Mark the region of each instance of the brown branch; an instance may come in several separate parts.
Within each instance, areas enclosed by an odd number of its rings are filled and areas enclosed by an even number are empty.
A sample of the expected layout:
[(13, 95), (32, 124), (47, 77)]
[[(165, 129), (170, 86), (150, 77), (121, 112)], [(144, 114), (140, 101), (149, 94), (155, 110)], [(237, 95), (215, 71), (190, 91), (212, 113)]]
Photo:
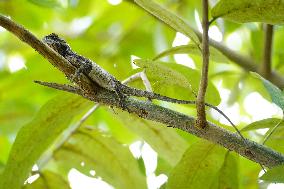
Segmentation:
[[(150, 103), (146, 101), (139, 100), (129, 97), (125, 100), (125, 105), (130, 113), (137, 115), (142, 118), (162, 123), (169, 126), (180, 129), (184, 131), (192, 134), (196, 136), (210, 141), (219, 144), (224, 147), (230, 150), (234, 151), (243, 156), (253, 161), (261, 164), (268, 167), (272, 167), (280, 164), (284, 164), (284, 156), (277, 152), (273, 151), (273, 150), (255, 142), (247, 139), (245, 140), (237, 134), (228, 131), (212, 123), (208, 122), (208, 126), (204, 129), (199, 129), (194, 126), (196, 121), (194, 117), (188, 116), (172, 110)], [(85, 93), (81, 95), (90, 100), (100, 103), (108, 105), (114, 107), (120, 108), (119, 100), (115, 92), (110, 91), (102, 89), (97, 92), (97, 95), (93, 96)]]
[[(130, 112), (145, 119), (156, 121), (185, 131), (199, 137), (221, 145), (230, 150), (234, 151), (247, 158), (268, 167), (272, 167), (284, 163), (284, 156), (279, 153), (274, 151), (271, 149), (247, 139), (245, 140), (238, 135), (219, 127), (212, 123), (208, 122), (208, 127), (202, 130), (195, 127), (195, 118), (174, 111), (154, 104), (146, 101), (139, 100), (129, 97), (125, 98), (125, 105)], [(53, 51), (51, 50), (39, 40), (31, 39), (35, 38), (32, 34), (12, 21), (0, 15), (0, 25), (7, 29), (10, 26), (15, 26), (11, 32), (21, 39), (23, 38), (23, 32), (27, 43), (50, 60), (55, 61), (51, 63), (61, 69), (69, 78), (73, 72), (69, 69), (70, 65), (64, 58), (58, 55)], [(118, 97), (115, 92), (104, 89), (91, 82), (87, 77), (83, 76), (75, 80), (81, 90), (79, 92), (80, 95), (92, 101), (111, 106), (121, 108)], [(71, 91), (77, 91), (77, 89), (58, 85), (50, 85), (55, 86), (60, 89), (65, 89)], [(38, 45), (33, 45), (34, 41), (36, 41)], [(2, 22), (4, 18), (5, 22)]]
[(264, 78), (269, 79), (271, 75), (271, 66), (272, 52), (273, 40), (273, 36), (274, 30), (273, 25), (267, 24), (265, 24), (264, 42), (263, 51), (263, 61), (260, 68), (260, 72)]
[(205, 128), (207, 124), (206, 123), (205, 101), (206, 89), (207, 89), (208, 81), (209, 58), (210, 54), (209, 49), (209, 42), (208, 31), (209, 27), (208, 16), (208, 0), (202, 0), (203, 11), (202, 28), (203, 26), (202, 46), (202, 53), (203, 61), (201, 78), (196, 103), (197, 115), (196, 126), (199, 128)]
[[(22, 26), (17, 24), (8, 18), (2, 15), (0, 15), (0, 26), (1, 26), (12, 33), (16, 36), (21, 40), (29, 45), (38, 52), (51, 63), (57, 68), (64, 73), (67, 77), (71, 77), (75, 72), (75, 67), (72, 66), (67, 60), (63, 58), (57, 53), (55, 51), (45, 44)], [(83, 83), (80, 86), (83, 90), (90, 93), (94, 93), (94, 89), (95, 83), (92, 88), (91, 86), (90, 88), (92, 82), (85, 77), (85, 76), (81, 75), (79, 78), (75, 78), (75, 82)]]

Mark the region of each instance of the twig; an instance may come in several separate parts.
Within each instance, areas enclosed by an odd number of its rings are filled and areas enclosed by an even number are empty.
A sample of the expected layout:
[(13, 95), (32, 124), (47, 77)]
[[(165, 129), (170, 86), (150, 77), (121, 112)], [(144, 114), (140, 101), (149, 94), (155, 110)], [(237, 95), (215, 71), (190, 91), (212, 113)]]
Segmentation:
[(203, 11), (202, 28), (203, 26), (202, 46), (202, 53), (203, 61), (201, 78), (197, 98), (196, 104), (197, 114), (196, 126), (199, 128), (205, 128), (207, 124), (206, 121), (205, 103), (205, 99), (206, 91), (208, 83), (208, 79), (209, 59), (209, 45), (208, 40), (209, 42), (208, 31), (209, 27), (208, 18), (208, 0), (202, 0)]
[(78, 87), (65, 84), (56, 84), (58, 83), (49, 82), (39, 81), (35, 80), (34, 82), (41, 85), (56, 89), (72, 93), (81, 95), (81, 92), (79, 88)]
[(137, 73), (133, 75), (122, 81), (123, 84), (126, 84), (138, 79), (138, 78), (142, 78), (141, 79), (145, 87), (146, 91), (152, 92), (153, 91), (150, 83), (146, 75), (144, 70), (142, 71)]
[(246, 140), (239, 130), (236, 126), (229, 118), (225, 113), (216, 107), (208, 103), (205, 103), (205, 105), (213, 109), (219, 113), (224, 117), (225, 117), (227, 121), (231, 124), (238, 134), (245, 140)]
[(260, 72), (263, 76), (264, 78), (269, 79), (271, 74), (271, 66), (272, 52), (273, 40), (273, 36), (274, 30), (273, 25), (267, 24), (265, 26), (264, 40), (263, 55), (263, 61), (260, 68), (261, 69)]
[(217, 17), (212, 18), (209, 22), (209, 26), (217, 19), (219, 18)]
[[(162, 123), (166, 125), (171, 125), (172, 127), (180, 129), (199, 137), (221, 145), (228, 149), (236, 152), (245, 157), (268, 167), (272, 167), (284, 163), (284, 156), (276, 152), (271, 149), (247, 139), (243, 140), (239, 135), (232, 133), (221, 128), (212, 123), (208, 122), (208, 127), (202, 130), (198, 129), (194, 126), (195, 118), (174, 111), (154, 104), (129, 97), (126, 97), (125, 101), (125, 105), (130, 112), (146, 119)], [(119, 100), (115, 92), (104, 89), (91, 82), (88, 78), (81, 74), (77, 83), (81, 91), (82, 96), (92, 101), (120, 108)], [(54, 57), (53, 59), (49, 59), (54, 65), (59, 67), (62, 66), (65, 74), (70, 77), (74, 72), (75, 70), (64, 69), (64, 66), (70, 67), (69, 63), (62, 57), (53, 51), (47, 49), (50, 48), (46, 46), (38, 39), (40, 45), (30, 45), (35, 49), (43, 54), (47, 57)], [(22, 38), (22, 31), (28, 31), (9, 20), (5, 19), (9, 26), (14, 25), (13, 32), (17, 37)], [(25, 32), (25, 38), (27, 43), (32, 44), (34, 40), (28, 41), (34, 36), (29, 32)], [(7, 24), (2, 24), (3, 16), (0, 16), (0, 25), (7, 27)], [(59, 65), (58, 62), (64, 63)]]

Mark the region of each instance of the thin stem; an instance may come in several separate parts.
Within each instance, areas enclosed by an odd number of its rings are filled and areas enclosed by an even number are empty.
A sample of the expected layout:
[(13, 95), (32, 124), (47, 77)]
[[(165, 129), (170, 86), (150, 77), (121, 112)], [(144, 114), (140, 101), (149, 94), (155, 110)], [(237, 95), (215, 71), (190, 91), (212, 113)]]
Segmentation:
[(266, 136), (264, 139), (262, 144), (264, 145), (271, 136), (282, 123), (284, 120), (284, 111), (283, 113), (283, 117), (282, 118), (272, 129)]
[(219, 18), (217, 17), (212, 18), (209, 22), (209, 26), (217, 19)]
[(261, 65), (261, 68), (260, 73), (267, 79), (269, 79), (270, 78), (272, 69), (271, 68), (272, 51), (273, 41), (273, 36), (274, 30), (273, 25), (267, 24), (265, 26), (264, 42), (263, 55), (263, 61)]
[(132, 75), (124, 80), (123, 79), (122, 84), (127, 84), (140, 78), (141, 78), (142, 81), (145, 87), (146, 91), (152, 92), (153, 91), (150, 83), (146, 75), (144, 70), (142, 71)]
[(206, 126), (206, 120), (205, 103), (205, 99), (206, 91), (208, 83), (208, 79), (209, 59), (209, 42), (208, 31), (209, 27), (208, 16), (208, 0), (204, 0), (202, 1), (203, 5), (203, 15), (202, 24), (203, 28), (202, 43), (202, 48), (203, 62), (201, 79), (198, 93), (196, 102), (197, 114), (196, 126), (199, 128), (205, 128)]

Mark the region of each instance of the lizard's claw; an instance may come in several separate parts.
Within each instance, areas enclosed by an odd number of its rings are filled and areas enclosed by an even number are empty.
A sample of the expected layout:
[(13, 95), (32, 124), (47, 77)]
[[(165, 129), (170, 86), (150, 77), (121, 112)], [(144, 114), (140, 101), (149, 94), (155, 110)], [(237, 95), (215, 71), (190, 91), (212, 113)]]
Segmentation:
[(86, 69), (87, 69), (85, 65), (86, 64), (82, 64), (75, 72), (72, 76), (71, 74), (71, 77), (68, 79), (72, 82), (75, 82), (75, 79), (80, 77), (80, 74), (83, 74), (85, 70)]
[(80, 69), (77, 69), (75, 73), (72, 75), (71, 76), (69, 79), (70, 81), (74, 83), (76, 78), (78, 78), (82, 72), (82, 69), (78, 68)]
[(122, 109), (125, 110), (127, 110), (130, 114), (130, 111), (126, 105), (125, 104), (125, 100), (126, 96), (122, 93), (118, 87), (115, 88), (115, 92), (117, 95), (119, 100), (119, 104)]

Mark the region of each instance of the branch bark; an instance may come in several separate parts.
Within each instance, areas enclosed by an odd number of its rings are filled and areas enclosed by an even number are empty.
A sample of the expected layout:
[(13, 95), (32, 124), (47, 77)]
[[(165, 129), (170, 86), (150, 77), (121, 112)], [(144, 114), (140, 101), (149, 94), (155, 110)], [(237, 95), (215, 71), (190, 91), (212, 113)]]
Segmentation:
[(263, 55), (263, 61), (260, 68), (260, 74), (261, 72), (264, 77), (264, 78), (269, 79), (271, 74), (271, 66), (272, 52), (273, 40), (273, 36), (274, 30), (273, 25), (267, 24), (265, 24), (264, 40)]
[[(225, 130), (225, 129), (219, 127), (212, 123), (208, 122), (208, 127), (202, 130), (198, 129), (194, 126), (195, 122), (195, 118), (174, 111), (154, 104), (147, 101), (143, 101), (128, 97), (125, 101), (125, 105), (130, 113), (134, 114), (142, 118), (159, 122), (185, 131), (199, 137), (221, 145), (230, 150), (234, 151), (247, 158), (268, 167), (272, 167), (284, 163), (284, 156), (279, 153), (274, 151), (271, 149), (247, 139), (245, 140), (238, 135)], [(51, 49), (29, 32), (21, 26), (18, 25), (11, 20), (1, 15), (0, 16), (0, 25), (8, 30), (20, 39), (28, 44), (46, 58), (55, 66), (63, 72), (68, 78), (74, 73), (75, 69), (66, 60)], [(83, 75), (75, 80), (80, 89), (57, 85), (61, 89), (65, 88), (71, 92), (75, 92), (92, 101), (102, 104), (121, 108), (120, 105), (119, 100), (115, 92), (104, 89), (92, 82), (86, 77)]]
[[(2, 15), (0, 15), (0, 26), (1, 26), (12, 33), (16, 36), (21, 40), (29, 45), (39, 53), (45, 58), (54, 66), (64, 73), (67, 77), (71, 77), (75, 72), (76, 68), (70, 64), (67, 60), (63, 58), (56, 52), (33, 35), (32, 33), (27, 30), (22, 26), (17, 24), (8, 18)], [(97, 85), (87, 79), (87, 77), (81, 74), (79, 78), (74, 78), (77, 83), (81, 83), (80, 87), (85, 91), (88, 93), (94, 93), (94, 86), (96, 86)], [(90, 88), (91, 84), (95, 85), (91, 87)]]
[(208, 79), (209, 59), (209, 55), (210, 57), (209, 50), (209, 42), (208, 31), (209, 27), (208, 16), (208, 0), (202, 0), (203, 12), (202, 25), (203, 29), (202, 42), (202, 53), (203, 61), (201, 78), (199, 88), (198, 94), (196, 102), (197, 115), (196, 126), (199, 128), (205, 128), (207, 124), (206, 121), (205, 103), (205, 99), (206, 91), (208, 83)]

